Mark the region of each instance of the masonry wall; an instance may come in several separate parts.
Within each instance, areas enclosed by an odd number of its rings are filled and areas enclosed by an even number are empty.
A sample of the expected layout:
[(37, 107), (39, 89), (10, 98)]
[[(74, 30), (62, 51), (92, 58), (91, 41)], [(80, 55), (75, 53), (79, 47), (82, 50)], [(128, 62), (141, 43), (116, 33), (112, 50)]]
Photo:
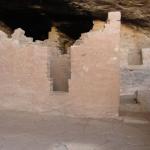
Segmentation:
[[(109, 13), (108, 20), (103, 31), (97, 31), (93, 30), (88, 33), (82, 35), (81, 39), (74, 44), (71, 48), (71, 56), (65, 55), (61, 55), (59, 52), (58, 47), (54, 47), (50, 45), (45, 46), (45, 42), (38, 41), (34, 43), (31, 38), (25, 38), (23, 31), (18, 30), (11, 36), (13, 37), (9, 39), (4, 33), (0, 32), (0, 69), (2, 70), (0, 74), (0, 109), (11, 109), (16, 110), (40, 112), (67, 116), (92, 118), (109, 117), (115, 117), (118, 115), (119, 103), (119, 62), (118, 57), (120, 33), (120, 13)], [(61, 92), (57, 92), (53, 91), (56, 86)], [(64, 86), (69, 78), (69, 87)], [(63, 92), (64, 88), (70, 90), (67, 92)], [(71, 72), (70, 69), (70, 62), (71, 64)], [(47, 40), (46, 43), (50, 43)]]
[(0, 108), (9, 109), (23, 110), (30, 111), (34, 110), (35, 106), (37, 110), (39, 109), (40, 110), (41, 105), (45, 99), (47, 99), (50, 89), (50, 82), (47, 76), (48, 49), (47, 48), (34, 43), (29, 39), (25, 38), (21, 31), (17, 31), (11, 36), (13, 37), (9, 39), (4, 33), (0, 32), (0, 87)]
[[(142, 58), (143, 64), (141, 65), (133, 65), (125, 67), (121, 67), (121, 91), (120, 95), (124, 97), (130, 97), (134, 96), (136, 99), (140, 107), (140, 111), (146, 112), (150, 112), (150, 60), (149, 62), (150, 54), (150, 50), (149, 48), (145, 48), (141, 50), (142, 52)], [(123, 99), (122, 99), (123, 101), (125, 100)], [(134, 102), (134, 99), (133, 100)]]
[(72, 74), (70, 82), (70, 93), (76, 101), (74, 105), (74, 109), (79, 114), (93, 117), (106, 116), (118, 116), (119, 100), (119, 88), (120, 90), (119, 81), (120, 74), (119, 71), (119, 63), (118, 54), (119, 50), (120, 28), (120, 13), (109, 13), (108, 18), (108, 22), (105, 26), (105, 29), (102, 31), (92, 31), (82, 36), (81, 40), (76, 43), (71, 49), (71, 70)]

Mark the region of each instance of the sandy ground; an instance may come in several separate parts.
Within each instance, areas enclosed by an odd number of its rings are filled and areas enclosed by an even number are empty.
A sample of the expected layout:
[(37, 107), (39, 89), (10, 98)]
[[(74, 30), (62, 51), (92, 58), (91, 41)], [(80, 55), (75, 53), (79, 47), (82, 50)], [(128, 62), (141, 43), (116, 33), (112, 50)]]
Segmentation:
[(98, 120), (88, 119), (77, 119), (54, 116), (34, 114), (22, 112), (10, 112), (0, 111), (0, 150), (150, 150), (150, 125), (148, 122), (140, 121), (135, 121), (128, 118), (125, 122), (121, 120), (110, 120), (102, 119)]

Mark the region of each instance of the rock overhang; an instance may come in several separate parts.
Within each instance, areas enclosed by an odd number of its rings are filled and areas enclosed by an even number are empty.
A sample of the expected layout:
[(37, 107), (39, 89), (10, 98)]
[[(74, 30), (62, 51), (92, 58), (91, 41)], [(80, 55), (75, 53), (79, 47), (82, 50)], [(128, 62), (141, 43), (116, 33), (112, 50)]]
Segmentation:
[(13, 11), (14, 12), (24, 12), (28, 13), (32, 12), (43, 13), (47, 13), (48, 15), (69, 16), (75, 16), (73, 17), (83, 16), (87, 17), (91, 16), (94, 18), (105, 20), (107, 17), (107, 13), (110, 11), (114, 11), (118, 10), (122, 12), (122, 20), (126, 22), (126, 21), (137, 25), (150, 27), (150, 15), (149, 17), (150, 11), (149, 9), (150, 5), (150, 1), (148, 0), (137, 0), (139, 1), (133, 0), (121, 0), (123, 1), (117, 0), (88, 0), (37, 0), (21, 0), (10, 0), (12, 1), (6, 0), (1, 0), (0, 3), (0, 10), (1, 14), (5, 14)]

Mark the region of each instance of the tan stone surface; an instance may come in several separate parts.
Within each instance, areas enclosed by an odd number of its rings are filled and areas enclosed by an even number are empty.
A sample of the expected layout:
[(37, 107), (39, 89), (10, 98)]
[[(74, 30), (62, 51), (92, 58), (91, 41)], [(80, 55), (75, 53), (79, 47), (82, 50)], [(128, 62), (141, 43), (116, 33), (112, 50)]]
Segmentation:
[(114, 21), (111, 24), (111, 18), (109, 22), (103, 32), (88, 32), (88, 38), (81, 39), (80, 44), (72, 46), (71, 51), (71, 72), (72, 74), (70, 82), (70, 94), (76, 99), (73, 106), (75, 111), (79, 114), (92, 117), (107, 116), (117, 116), (118, 112), (119, 102), (119, 63), (118, 58), (119, 42), (120, 36), (119, 27), (120, 21)]
[(148, 67), (150, 64), (150, 48), (144, 48), (143, 50), (142, 48), (142, 53), (143, 65)]
[(142, 49), (145, 48), (149, 48), (150, 46), (150, 39), (149, 34), (145, 34), (147, 33), (147, 31), (141, 28), (136, 28), (135, 26), (131, 26), (123, 25), (121, 27), (121, 34), (120, 51), (120, 64), (122, 68), (127, 67), (129, 66), (127, 65), (142, 65), (142, 58), (141, 53), (142, 55)]
[(105, 23), (99, 20), (94, 20), (93, 22), (93, 26), (92, 30), (95, 31), (104, 29), (104, 27)]
[(51, 29), (50, 33), (49, 31), (49, 37), (48, 35), (49, 40), (53, 41), (58, 42), (59, 38), (59, 34), (57, 28), (53, 26)]
[(4, 37), (2, 38), (1, 36), (0, 45), (0, 71), (1, 69), (0, 76), (0, 96), (1, 98), (0, 103), (1, 107), (11, 109), (28, 110), (32, 111), (32, 108), (35, 107), (40, 108), (40, 106), (43, 102), (43, 100), (47, 99), (50, 88), (50, 81), (48, 80), (47, 73), (48, 50), (46, 47), (43, 47), (39, 45), (34, 44), (20, 43), (19, 39), (9, 39)]
[(146, 112), (150, 112), (150, 89), (146, 89), (148, 90), (139, 90), (138, 93), (138, 100), (140, 103), (142, 107)]

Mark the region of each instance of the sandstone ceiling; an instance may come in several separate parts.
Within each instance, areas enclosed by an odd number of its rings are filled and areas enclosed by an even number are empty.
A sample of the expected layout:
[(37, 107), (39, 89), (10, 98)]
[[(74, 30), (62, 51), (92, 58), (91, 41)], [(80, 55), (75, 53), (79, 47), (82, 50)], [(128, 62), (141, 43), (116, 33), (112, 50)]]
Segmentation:
[(11, 12), (11, 13), (16, 12), (30, 12), (34, 11), (42, 13), (47, 13), (50, 15), (73, 16), (91, 16), (95, 18), (105, 19), (108, 11), (120, 10), (122, 13), (122, 20), (125, 21), (133, 23), (138, 25), (150, 27), (150, 0), (0, 0), (0, 13), (3, 14)]

